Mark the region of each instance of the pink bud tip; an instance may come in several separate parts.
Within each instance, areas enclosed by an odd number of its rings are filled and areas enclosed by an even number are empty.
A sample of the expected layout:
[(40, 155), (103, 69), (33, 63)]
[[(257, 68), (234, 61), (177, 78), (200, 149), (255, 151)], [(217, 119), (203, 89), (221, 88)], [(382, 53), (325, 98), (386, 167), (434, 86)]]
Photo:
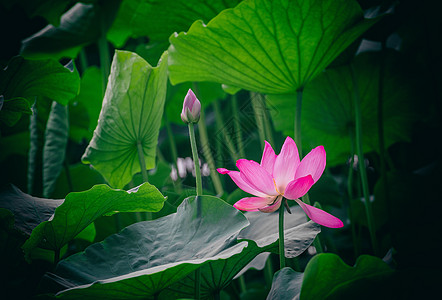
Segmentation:
[(187, 94), (184, 99), (183, 108), (181, 114), (181, 119), (186, 123), (196, 123), (199, 121), (201, 108), (201, 104), (191, 89), (189, 89)]

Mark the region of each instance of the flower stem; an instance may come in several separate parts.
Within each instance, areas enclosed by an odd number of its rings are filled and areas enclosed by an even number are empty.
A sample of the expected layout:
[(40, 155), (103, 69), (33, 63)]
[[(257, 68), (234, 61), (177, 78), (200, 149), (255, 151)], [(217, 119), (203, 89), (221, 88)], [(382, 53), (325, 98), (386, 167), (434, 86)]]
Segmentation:
[(352, 148), (351, 155), (350, 163), (349, 167), (347, 185), (348, 205), (350, 222), (351, 226), (352, 239), (353, 241), (354, 252), (355, 260), (359, 255), (359, 240), (357, 239), (353, 207), (352, 202), (354, 198), (353, 191), (353, 183), (354, 171), (353, 167), (354, 163), (354, 147), (353, 134), (354, 133), (350, 132), (351, 148)]
[(302, 105), (303, 89), (299, 89), (298, 91), (297, 89), (297, 96), (296, 107), (294, 125), (294, 134), (295, 142), (298, 148), (300, 158), (302, 158), (302, 148), (301, 127), (301, 117)]
[(143, 182), (147, 182), (148, 181), (148, 177), (146, 168), (144, 156), (144, 152), (142, 146), (142, 142), (138, 140), (137, 145), (138, 157), (141, 170), (142, 178), (143, 178)]
[(285, 207), (282, 202), (283, 201), (285, 201), (285, 199), (281, 199), (281, 203), (279, 210), (279, 247), (280, 265), (280, 269), (283, 269), (286, 265), (285, 257), (284, 244), (284, 215)]
[(105, 92), (108, 78), (110, 70), (110, 62), (109, 47), (108, 42), (106, 36), (106, 30), (105, 19), (104, 14), (102, 14), (101, 23), (100, 21), (101, 30), (101, 34), (98, 40), (98, 44), (100, 64), (100, 68), (102, 72), (102, 93), (104, 96)]
[(83, 75), (88, 66), (88, 62), (86, 54), (85, 48), (82, 48), (79, 53), (79, 57), (78, 57), (81, 70), (81, 74)]
[(263, 116), (262, 109), (262, 103), (261, 99), (262, 95), (258, 93), (252, 92), (251, 93), (251, 98), (252, 106), (254, 111), (256, 123), (258, 128), (259, 137), (261, 144), (263, 148), (265, 144), (265, 132)]
[(247, 291), (246, 282), (244, 278), (244, 275), (241, 275), (238, 279), (239, 281), (241, 293), (246, 293)]
[(238, 108), (237, 94), (231, 96), (233, 114), (234, 118), (234, 125), (236, 138), (236, 142), (238, 146), (239, 152), (239, 154), (241, 158), (245, 158), (245, 153), (241, 128), (240, 123), (240, 118)]
[(378, 92), (378, 129), (379, 145), (380, 165), (381, 177), (383, 187), (382, 191), (386, 202), (388, 219), (387, 220), (387, 227), (390, 228), (390, 233), (391, 231), (392, 209), (391, 205), (391, 201), (389, 201), (389, 189), (387, 173), (387, 168), (386, 157), (389, 157), (385, 148), (384, 125), (383, 119), (384, 89), (385, 66), (386, 46), (386, 42), (387, 41), (383, 40), (380, 55), (380, 67), (379, 71)]
[(195, 168), (196, 186), (196, 192), (197, 196), (201, 196), (202, 194), (202, 186), (201, 173), (198, 155), (197, 150), (195, 135), (194, 128), (194, 124), (189, 122), (188, 126), (191, 146), (193, 159)]
[[(148, 182), (148, 176), (147, 172), (146, 167), (142, 142), (139, 140), (137, 143), (137, 148), (139, 164), (140, 164), (141, 171), (143, 182)], [(146, 212), (144, 215), (147, 221), (152, 219), (152, 215), (151, 212)], [(141, 217), (141, 215), (138, 216)]]
[(267, 106), (265, 96), (262, 96), (261, 101), (262, 99), (262, 105), (264, 117), (264, 121), (265, 135), (267, 141), (272, 145), (274, 145), (273, 133), (271, 124), (271, 120), (270, 116), (269, 111), (267, 108)]
[[(195, 135), (194, 124), (189, 122), (188, 126), (192, 153), (194, 163), (196, 182), (196, 191), (197, 197), (202, 195), (202, 185), (200, 165), (197, 150)], [(200, 299), (201, 271), (199, 267), (195, 272), (195, 299)]]
[(177, 149), (173, 134), (170, 124), (170, 123), (166, 115), (166, 113), (164, 119), (165, 121), (166, 129), (169, 141), (170, 147), (171, 152), (174, 166), (177, 168), (177, 157), (178, 159)]
[[(214, 160), (211, 152), (205, 120), (204, 109), (201, 109), (200, 115), (199, 126), (199, 130), (200, 140), (202, 147), (202, 151), (210, 170), (210, 174), (217, 196), (221, 196), (224, 192), (218, 173), (215, 168)], [(199, 96), (197, 83), (193, 84), (194, 91), (197, 97)]]
[[(178, 157), (176, 144), (175, 141), (170, 123), (167, 117), (167, 115), (165, 112), (164, 117), (166, 128), (167, 133), (169, 141), (169, 144), (172, 156), (173, 164), (176, 169), (177, 173), (178, 172), (178, 168), (177, 161)], [(179, 193), (182, 191), (181, 181), (180, 180), (178, 175), (176, 182), (174, 179), (174, 184), (176, 188)]]
[[(217, 114), (215, 106), (214, 107), (215, 119), (216, 131), (215, 146), (214, 157), (215, 161), (224, 161), (224, 137), (219, 137), (218, 134), (223, 132), (222, 131), (223, 123), (220, 118)], [(220, 178), (222, 183), (224, 182), (223, 177)]]
[(226, 145), (230, 153), (230, 154), (234, 161), (236, 161), (240, 158), (237, 156), (237, 152), (235, 148), (231, 139), (231, 138), (222, 122), (223, 119), (222, 114), (220, 110), (218, 101), (214, 101), (213, 104), (215, 114), (216, 118), (215, 118), (217, 126), (222, 132), (224, 139)]
[[(322, 253), (324, 252), (324, 248), (322, 244), (322, 242), (320, 238), (319, 233), (315, 238), (313, 242), (313, 244), (315, 248), (317, 253)], [(315, 202), (314, 205), (314, 207), (316, 207), (320, 209), (322, 209), (322, 207), (319, 202)], [(306, 194), (306, 195), (308, 199), (308, 194)]]
[(386, 176), (386, 163), (385, 156), (386, 158), (385, 149), (384, 129), (383, 118), (383, 82), (385, 63), (384, 54), (385, 56), (385, 41), (382, 44), (382, 50), (380, 54), (381, 55), (380, 62), (379, 76), (378, 85), (378, 99), (377, 108), (378, 116), (377, 114), (378, 127), (379, 149), (380, 158), (381, 174)]
[(371, 242), (375, 255), (379, 255), (375, 231), (375, 227), (372, 210), (368, 185), (368, 181), (363, 150), (362, 133), (362, 115), (360, 105), (360, 99), (358, 87), (356, 78), (353, 66), (350, 64), (350, 70), (352, 78), (354, 89), (354, 98), (355, 119), (356, 127), (356, 151), (358, 158), (363, 193), (365, 201), (364, 201), (370, 235)]
[[(294, 125), (294, 130), (295, 142), (299, 152), (299, 156), (301, 160), (303, 156), (302, 146), (301, 123), (302, 102), (303, 96), (303, 88), (297, 90), (297, 96), (295, 116)], [(318, 234), (315, 238), (313, 244), (317, 252), (319, 253), (323, 252), (323, 247)], [(310, 205), (310, 201), (308, 193), (301, 198), (303, 202)], [(306, 220), (309, 220), (308, 216)]]

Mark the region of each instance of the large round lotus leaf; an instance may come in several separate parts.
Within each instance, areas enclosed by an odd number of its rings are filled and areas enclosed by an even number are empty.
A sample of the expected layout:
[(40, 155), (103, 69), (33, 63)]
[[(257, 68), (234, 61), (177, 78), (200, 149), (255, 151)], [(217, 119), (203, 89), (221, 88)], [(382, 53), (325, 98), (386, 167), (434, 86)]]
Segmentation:
[(352, 0), (305, 0), (301, 1), (285, 0), (245, 0), (232, 9), (226, 9), (215, 17), (206, 25), (201, 21), (196, 21), (186, 33), (175, 34), (170, 37), (169, 60), (170, 79), (173, 84), (189, 81), (212, 81), (243, 89), (265, 93), (279, 94), (293, 92), (302, 87), (330, 64), (350, 44), (376, 21), (364, 19), (362, 11), (357, 2)]
[(82, 253), (76, 254), (60, 262), (54, 274), (49, 276), (65, 289), (56, 295), (63, 298), (96, 297), (103, 299), (126, 299), (141, 298), (156, 294), (169, 285), (181, 279), (204, 263), (220, 259), (225, 259), (241, 252), (248, 244), (247, 242), (237, 243), (235, 237), (240, 230), (249, 224), (243, 214), (220, 199), (210, 196), (188, 197), (178, 208), (176, 213), (155, 220), (136, 223), (107, 238), (102, 242), (89, 247)]
[[(250, 225), (241, 230), (238, 239), (248, 241), (248, 246), (239, 253), (225, 259), (211, 261), (201, 267), (201, 283), (200, 290), (203, 298), (211, 297), (229, 285), (232, 279), (238, 276), (237, 274), (244, 272), (246, 267), (250, 267), (249, 263), (256, 258), (259, 253), (268, 252), (279, 253), (279, 247), (278, 240), (279, 236), (278, 227), (278, 213), (269, 214), (260, 212), (249, 212), (245, 214), (250, 223)], [(312, 221), (306, 222), (305, 215), (301, 208), (297, 209), (295, 208), (292, 215), (287, 214), (285, 224), (285, 251), (287, 257), (295, 257), (303, 253), (312, 243), (316, 236), (320, 231), (320, 226)], [(161, 294), (161, 299), (175, 299), (179, 297), (194, 297), (194, 291), (195, 279), (193, 274), (190, 274), (175, 284), (170, 286), (166, 291)]]

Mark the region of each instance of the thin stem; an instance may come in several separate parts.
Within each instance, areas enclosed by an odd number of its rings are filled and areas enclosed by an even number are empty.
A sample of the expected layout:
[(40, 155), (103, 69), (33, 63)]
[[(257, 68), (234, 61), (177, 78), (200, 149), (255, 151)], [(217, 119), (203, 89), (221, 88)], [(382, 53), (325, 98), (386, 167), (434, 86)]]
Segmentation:
[(238, 146), (239, 154), (241, 158), (245, 158), (245, 153), (243, 141), (242, 132), (240, 124), (240, 118), (238, 108), (237, 94), (233, 95), (232, 94), (231, 100), (232, 98), (232, 106), (234, 121), (234, 126), (236, 138), (236, 142)]
[(85, 50), (86, 49), (82, 48), (79, 53), (79, 61), (81, 69), (82, 74), (84, 74), (84, 73), (87, 68), (88, 64), (88, 62)]
[(302, 157), (302, 148), (301, 127), (301, 119), (302, 105), (303, 91), (304, 90), (301, 89), (297, 90), (297, 98), (295, 114), (294, 127), (294, 132), (295, 142), (297, 146), (300, 156), (301, 159)]
[[(199, 125), (199, 133), (202, 151), (210, 170), (210, 174), (217, 196), (221, 196), (224, 192), (220, 179), (216, 170), (214, 161), (210, 147), (205, 119), (204, 109), (201, 109), (200, 116)], [(193, 84), (195, 94), (196, 94), (197, 98), (199, 96), (198, 87), (196, 83)]]
[(99, 56), (100, 60), (100, 66), (102, 73), (102, 92), (104, 96), (106, 88), (106, 87), (109, 74), (110, 70), (110, 62), (109, 47), (106, 36), (106, 28), (104, 15), (103, 13), (102, 18), (100, 23), (101, 29), (101, 35), (99, 39), (98, 40)]
[(262, 106), (264, 114), (264, 119), (263, 117), (264, 123), (265, 132), (266, 140), (272, 145), (274, 145), (273, 133), (271, 123), (271, 119), (269, 113), (269, 109), (268, 111), (265, 99), (265, 96), (262, 96), (261, 101), (262, 99)]
[(244, 275), (241, 275), (238, 279), (239, 281), (241, 293), (243, 293), (247, 292), (246, 282), (244, 278)]
[[(284, 242), (284, 215), (285, 207), (282, 202), (283, 201), (285, 201), (285, 199), (281, 199), (281, 203), (279, 210), (279, 247), (280, 265), (280, 269), (283, 269), (286, 265), (285, 259)], [(277, 196), (280, 197), (282, 196)]]
[(177, 169), (177, 157), (178, 159), (177, 149), (173, 133), (171, 127), (170, 123), (165, 113), (164, 117), (166, 128), (167, 133), (169, 141), (169, 146), (171, 151), (173, 163)]
[[(322, 244), (319, 233), (315, 238), (313, 242), (313, 244), (315, 248), (317, 253), (322, 253), (324, 252), (324, 248)], [(314, 206), (320, 209), (322, 209), (322, 207), (319, 202), (315, 202)], [(307, 196), (306, 194), (307, 198), (308, 198), (308, 193)]]
[(195, 168), (196, 186), (196, 190), (197, 196), (201, 196), (202, 194), (202, 186), (201, 173), (198, 155), (197, 150), (195, 135), (194, 128), (194, 124), (189, 122), (188, 126), (191, 146), (193, 159)]
[[(224, 149), (223, 145), (224, 143), (224, 137), (222, 138), (221, 139), (218, 135), (215, 139), (215, 144), (214, 157), (215, 161), (219, 162), (223, 162), (224, 160)], [(222, 122), (220, 122), (218, 121), (218, 117), (215, 118), (216, 122), (215, 123), (216, 127), (216, 131), (217, 133), (222, 132), (222, 126), (223, 126)], [(224, 177), (221, 177), (221, 181), (223, 184), (224, 180)]]
[(351, 147), (351, 156), (348, 174), (347, 187), (349, 214), (352, 236), (354, 250), (355, 260), (359, 255), (359, 239), (357, 238), (355, 222), (353, 207), (352, 202), (354, 198), (353, 191), (354, 167), (353, 169), (354, 161), (355, 148), (354, 143), (354, 133), (351, 127), (349, 132)]
[[(143, 182), (148, 182), (148, 176), (145, 162), (144, 153), (141, 140), (140, 142), (139, 140), (137, 143), (137, 148), (139, 163), (140, 165)], [(150, 212), (146, 212), (144, 215), (147, 220), (151, 220), (152, 219), (152, 215)], [(137, 212), (137, 218), (140, 217), (141, 219), (141, 214), (138, 214)]]
[(158, 161), (167, 162), (163, 154), (159, 145), (157, 145), (156, 150)]
[(138, 141), (137, 144), (138, 157), (141, 170), (142, 178), (143, 178), (143, 182), (147, 182), (148, 181), (148, 177), (146, 167), (144, 156), (144, 153), (141, 141)]
[(259, 136), (262, 148), (264, 147), (265, 143), (265, 131), (262, 110), (260, 97), (262, 97), (262, 95), (258, 93), (252, 92), (251, 93), (251, 99), (253, 110), (254, 110), (255, 118), (258, 129)]
[[(178, 158), (177, 149), (174, 137), (170, 123), (167, 117), (167, 115), (165, 112), (164, 117), (166, 128), (167, 133), (169, 141), (169, 145), (171, 152), (172, 156), (173, 164), (175, 167), (177, 172), (178, 172), (178, 168), (177, 161)], [(174, 181), (174, 186), (176, 183), (176, 188), (179, 193), (182, 191), (181, 181), (177, 175), (177, 179), (178, 180)]]
[(375, 231), (375, 227), (369, 193), (368, 181), (363, 150), (362, 133), (362, 115), (360, 105), (360, 99), (358, 87), (356, 78), (354, 70), (352, 65), (350, 65), (350, 69), (354, 87), (354, 107), (355, 111), (356, 135), (356, 151), (358, 158), (363, 193), (365, 201), (364, 201), (371, 241), (372, 245), (375, 255), (379, 255)]
[(382, 42), (382, 49), (381, 53), (379, 74), (378, 87), (378, 99), (377, 108), (378, 116), (377, 114), (378, 127), (379, 149), (380, 158), (381, 174), (386, 175), (385, 147), (384, 131), (383, 116), (383, 81), (385, 64), (384, 60), (385, 46), (385, 42)]
[(273, 274), (274, 274), (271, 258), (271, 256), (269, 256), (265, 264), (264, 272), (266, 284), (266, 286), (270, 289), (272, 285)]
[[(299, 156), (301, 160), (303, 156), (302, 146), (301, 123), (302, 102), (303, 96), (303, 89), (297, 89), (297, 97), (295, 114), (294, 127), (294, 132), (295, 142), (299, 152)], [(323, 247), (320, 239), (318, 234), (315, 238), (313, 244), (317, 252), (319, 253), (323, 252)], [(301, 198), (303, 202), (310, 205), (310, 199), (308, 193)], [(308, 221), (310, 219), (307, 217)]]
[[(322, 233), (318, 233), (313, 242), (313, 246), (315, 247), (317, 253), (322, 253), (324, 252), (324, 248), (322, 245), (322, 243), (319, 236)], [(308, 192), (302, 197), (302, 201), (307, 204), (309, 204), (311, 203)], [(315, 202), (315, 204), (320, 206), (320, 204), (319, 202)], [(307, 220), (310, 220), (308, 216), (307, 215)]]
[(218, 101), (214, 101), (213, 104), (215, 114), (216, 118), (215, 118), (217, 126), (222, 132), (224, 138), (225, 144), (226, 144), (231, 156), (235, 162), (239, 159), (237, 155), (237, 152), (234, 146), (230, 136), (227, 131), (225, 126), (223, 126), (223, 122), (222, 121), (223, 119), (222, 114), (220, 110)]
[[(134, 214), (136, 222), (140, 222), (144, 220), (143, 219), (141, 213), (142, 212), (135, 212)], [(130, 189), (131, 189), (135, 187), (133, 180), (133, 178), (128, 184), (127, 186), (129, 190)], [(120, 214), (116, 214), (118, 219)], [(120, 221), (122, 220), (121, 218)], [(121, 225), (121, 222), (120, 223)]]
[[(214, 102), (215, 124), (216, 128), (215, 147), (214, 153), (215, 157), (215, 161), (224, 161), (224, 151), (223, 146), (225, 137), (219, 137), (218, 134), (221, 133), (224, 135), (223, 124), (222, 118), (220, 114), (218, 106)], [(221, 182), (223, 182), (223, 177), (221, 177)], [(217, 102), (217, 100), (214, 101)], [(229, 150), (231, 149), (230, 147)]]
[(387, 204), (387, 213), (389, 217), (387, 222), (387, 226), (391, 229), (391, 222), (388, 220), (392, 220), (392, 210), (391, 205), (389, 199), (388, 181), (387, 172), (386, 159), (387, 155), (385, 147), (384, 129), (383, 114), (383, 101), (385, 68), (385, 60), (386, 50), (385, 39), (382, 43), (382, 49), (380, 53), (380, 67), (379, 71), (378, 92), (378, 131), (379, 143), (380, 165), (381, 174), (383, 189), (383, 195)]

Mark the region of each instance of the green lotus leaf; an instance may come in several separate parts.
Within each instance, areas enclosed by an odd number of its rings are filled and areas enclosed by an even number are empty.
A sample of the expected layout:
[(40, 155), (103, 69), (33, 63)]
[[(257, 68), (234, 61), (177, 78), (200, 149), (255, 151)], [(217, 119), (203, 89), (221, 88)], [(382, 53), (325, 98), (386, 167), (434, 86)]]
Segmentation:
[(13, 185), (10, 185), (0, 191), (0, 207), (8, 210), (13, 213), (15, 220), (14, 226), (26, 235), (31, 235), (33, 229), (43, 222), (49, 220), (54, 213), (55, 209), (61, 205), (64, 200), (45, 199), (43, 198), (34, 197), (23, 192)]
[[(322, 253), (313, 257), (309, 262), (304, 273), (304, 279), (302, 283), (300, 299), (354, 299), (359, 296), (364, 299), (375, 299), (380, 297), (384, 299), (390, 299), (390, 297), (386, 297), (385, 289), (380, 289), (378, 284), (385, 282), (393, 275), (394, 271), (383, 261), (379, 258), (367, 255), (361, 255), (357, 260), (354, 267), (346, 265), (336, 254), (328, 253)], [(388, 284), (384, 287), (388, 288)]]
[[(267, 251), (277, 252), (278, 245), (277, 234), (268, 241), (264, 238), (258, 241), (262, 248), (253, 240), (237, 240), (238, 232), (249, 224), (243, 214), (218, 198), (211, 196), (192, 197), (186, 199), (178, 208), (176, 213), (156, 220), (137, 223), (129, 226), (119, 233), (109, 237), (102, 242), (88, 247), (85, 252), (74, 255), (60, 262), (54, 274), (50, 274), (46, 277), (65, 288), (56, 295), (61, 298), (94, 297), (112, 299), (124, 299), (148, 297), (155, 295), (162, 299), (175, 299), (185, 296), (193, 296), (194, 278), (193, 270), (201, 267), (201, 294), (203, 298), (215, 293), (229, 284), (233, 277), (259, 253)], [(285, 236), (291, 241), (299, 237), (299, 231), (294, 231)], [(311, 243), (318, 232), (318, 227), (308, 230), (312, 234)], [(255, 225), (260, 222), (256, 219)], [(261, 214), (263, 218), (267, 214)]]
[[(114, 56), (109, 79), (97, 127), (94, 132), (93, 137), (82, 158), (83, 163), (89, 163), (102, 174), (112, 187), (122, 188), (131, 181), (134, 174), (141, 171), (140, 159), (144, 159), (147, 170), (155, 167), (156, 150), (165, 100), (167, 85), (167, 51), (162, 57), (157, 67), (152, 67), (143, 59), (136, 54), (131, 52), (117, 50)], [(139, 153), (145, 157), (140, 158)]]
[(273, 299), (281, 299), (292, 300), (297, 299), (300, 293), (304, 274), (295, 271), (288, 267), (286, 267), (276, 272), (273, 278), (272, 285), (271, 289), (266, 299), (270, 300)]
[(58, 177), (63, 167), (65, 157), (69, 131), (68, 106), (64, 106), (54, 101), (51, 110), (48, 121), (46, 126), (44, 146), (43, 147), (43, 195), (45, 198), (50, 197), (54, 189)]
[(299, 89), (325, 69), (338, 55), (377, 20), (365, 20), (361, 9), (355, 0), (306, 0), (302, 1), (280, 0), (271, 1), (263, 0), (245, 0), (232, 9), (225, 10), (219, 14), (206, 25), (201, 21), (196, 21), (186, 33), (175, 34), (170, 37), (169, 60), (170, 81), (174, 84), (189, 81), (211, 81), (252, 91), (273, 94), (281, 94), (293, 92)]
[(58, 250), (71, 240), (84, 229), (91, 224), (99, 217), (105, 215), (111, 215), (117, 212), (136, 212), (140, 211), (157, 212), (162, 208), (165, 199), (159, 191), (153, 186), (147, 183), (128, 191), (115, 190), (106, 185), (97, 185), (89, 190), (82, 192), (74, 192), (67, 195), (65, 201), (56, 209), (52, 219), (48, 221), (41, 222), (32, 232), (30, 237), (23, 246), (25, 253), (29, 254), (31, 250), (37, 247), (54, 250)]
[(226, 259), (238, 254), (251, 246), (246, 242), (237, 243), (235, 237), (241, 229), (250, 224), (242, 213), (220, 199), (212, 196), (193, 196), (186, 199), (178, 208), (176, 213), (151, 221), (140, 222), (127, 227), (120, 232), (107, 238), (102, 242), (89, 246), (83, 253), (75, 254), (60, 262), (54, 274), (49, 274), (49, 278), (61, 285), (64, 289), (56, 295), (61, 298), (96, 297), (104, 299), (124, 299), (143, 298), (157, 294), (170, 284), (183, 279), (187, 275), (208, 262)]
[[(10, 8), (14, 5), (20, 5), (26, 12), (31, 18), (38, 16), (42, 16), (51, 24), (55, 26), (60, 26), (60, 18), (64, 11), (77, 1), (73, 0), (5, 0), (4, 3), (7, 8)], [(81, 2), (93, 2), (96, 0), (85, 0)]]
[(241, 0), (214, 0), (210, 1), (198, 0), (164, 0), (160, 1), (144, 0), (123, 0), (115, 20), (106, 37), (118, 47), (122, 47), (129, 37), (133, 37), (148, 36), (150, 41), (165, 41), (174, 32), (188, 29), (191, 24), (196, 20), (201, 19), (207, 22), (223, 10), (227, 8), (233, 7), (238, 4)]
[[(250, 267), (256, 265), (252, 262), (262, 253), (269, 252), (278, 253), (279, 249), (278, 240), (279, 236), (278, 227), (278, 213), (268, 214), (264, 214), (261, 212), (249, 212), (245, 214), (251, 224), (243, 229), (238, 236), (238, 241), (247, 241), (248, 245), (239, 253), (225, 259), (218, 259), (201, 266), (201, 284), (200, 289), (202, 298), (209, 298), (229, 285), (234, 278), (238, 277), (238, 274), (245, 272)], [(293, 215), (288, 215), (285, 219), (285, 231), (284, 235), (285, 243), (286, 257), (296, 257), (305, 251), (312, 243), (316, 236), (320, 231), (320, 226), (312, 221), (306, 222), (305, 215), (301, 208), (293, 210)], [(175, 284), (167, 288), (160, 296), (163, 299), (174, 299), (180, 297), (193, 297), (194, 293), (195, 279), (193, 274), (190, 274)]]
[(4, 101), (18, 97), (26, 98), (30, 104), (34, 102), (36, 96), (43, 96), (65, 105), (78, 94), (80, 81), (78, 72), (69, 65), (65, 67), (54, 60), (27, 60), (20, 56), (16, 56), (10, 60), (7, 67), (0, 71), (0, 95), (4, 95)]
[(4, 100), (4, 96), (0, 94), (0, 121), (10, 127), (16, 124), (20, 119), (23, 114), (32, 114), (31, 106), (28, 100), (24, 98), (20, 97), (12, 98), (13, 99)]
[(108, 1), (103, 1), (99, 4), (93, 4), (77, 3), (61, 16), (60, 26), (48, 25), (38, 32), (22, 41), (21, 55), (28, 58), (37, 59), (45, 59), (49, 58), (56, 59), (60, 59), (64, 57), (75, 58), (80, 50), (88, 44), (96, 42), (111, 25), (117, 12), (121, 0), (110, 0)]

